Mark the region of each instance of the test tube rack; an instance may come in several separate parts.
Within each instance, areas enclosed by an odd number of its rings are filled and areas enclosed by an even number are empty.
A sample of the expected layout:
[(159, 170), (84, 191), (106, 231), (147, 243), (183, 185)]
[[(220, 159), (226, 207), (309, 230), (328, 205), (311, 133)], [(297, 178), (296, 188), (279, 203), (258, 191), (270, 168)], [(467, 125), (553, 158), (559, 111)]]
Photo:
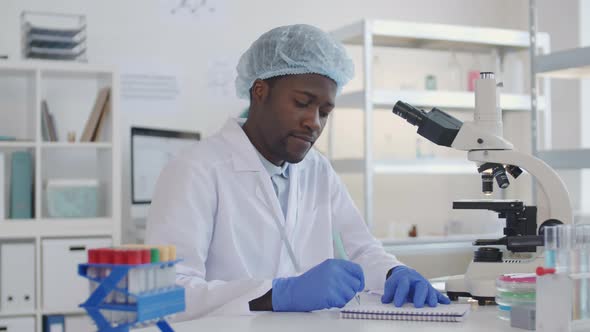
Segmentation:
[(575, 285), (586, 284), (586, 288), (583, 292), (588, 292), (587, 285), (590, 280), (590, 273), (547, 273), (542, 275), (537, 275), (536, 290), (536, 331), (541, 332), (567, 332), (590, 331), (590, 317), (575, 317), (577, 312), (581, 309), (578, 304), (583, 293)]
[[(127, 289), (117, 288), (118, 283), (125, 278), (132, 269), (164, 268), (173, 266), (181, 260), (135, 265), (93, 264), (79, 264), (77, 274), (99, 284), (88, 298), (80, 307), (84, 308), (90, 317), (94, 320), (99, 332), (127, 332), (134, 327), (145, 327), (140, 325), (154, 323), (163, 332), (173, 332), (173, 330), (164, 318), (173, 314), (185, 311), (185, 292), (183, 287), (174, 286), (164, 290), (139, 294), (130, 293)], [(136, 314), (134, 321), (113, 326), (100, 311), (123, 312)], [(123, 304), (105, 303), (105, 299), (112, 292), (118, 292), (135, 297), (136, 302), (132, 304)], [(107, 268), (111, 270), (110, 274), (102, 280), (88, 275), (88, 268)]]

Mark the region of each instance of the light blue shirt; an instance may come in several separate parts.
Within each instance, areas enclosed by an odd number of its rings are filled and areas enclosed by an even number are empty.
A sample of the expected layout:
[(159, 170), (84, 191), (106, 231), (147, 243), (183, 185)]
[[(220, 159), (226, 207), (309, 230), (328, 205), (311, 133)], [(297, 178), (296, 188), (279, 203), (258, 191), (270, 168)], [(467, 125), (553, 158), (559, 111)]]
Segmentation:
[(285, 162), (282, 166), (277, 166), (269, 161), (256, 150), (257, 153), (264, 167), (271, 179), (275, 193), (276, 194), (280, 204), (282, 212), (286, 219), (288, 205), (289, 191), (289, 163)]

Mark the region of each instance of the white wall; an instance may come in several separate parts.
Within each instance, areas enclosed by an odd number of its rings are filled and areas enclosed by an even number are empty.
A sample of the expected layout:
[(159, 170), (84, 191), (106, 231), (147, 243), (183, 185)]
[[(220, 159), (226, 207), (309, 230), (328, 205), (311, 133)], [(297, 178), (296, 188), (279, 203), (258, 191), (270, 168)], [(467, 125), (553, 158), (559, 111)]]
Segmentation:
[[(137, 0), (114, 1), (66, 0), (43, 1), (39, 0), (3, 0), (0, 15), (0, 50), (5, 49), (13, 57), (19, 57), (19, 14), (23, 9), (86, 14), (88, 21), (88, 57), (91, 63), (115, 64), (123, 71), (131, 64), (149, 64), (155, 68), (171, 66), (180, 70), (181, 103), (182, 111), (177, 113), (145, 114), (140, 109), (124, 113), (124, 157), (124, 214), (128, 220), (129, 202), (129, 172), (128, 129), (130, 125), (153, 126), (201, 131), (206, 136), (217, 130), (228, 115), (238, 114), (246, 105), (231, 96), (225, 98), (211, 98), (208, 88), (210, 64), (220, 58), (234, 64), (242, 52), (262, 33), (275, 26), (296, 23), (309, 23), (330, 30), (365, 17), (492, 27), (526, 29), (526, 1), (502, 0), (418, 0), (412, 1), (390, 0), (352, 1), (334, 0), (303, 0), (298, 2), (270, 0), (247, 1), (231, 0), (209, 1), (217, 6), (220, 20), (212, 20), (206, 17), (192, 21), (171, 19), (165, 15), (162, 4), (175, 1)], [(376, 206), (387, 206), (394, 209), (376, 211), (382, 224), (382, 233), (387, 233), (390, 221), (404, 220), (419, 224), (422, 230), (441, 233), (440, 219), (451, 219), (450, 200), (457, 192), (450, 192), (445, 188), (467, 188), (463, 195), (479, 194), (479, 182), (471, 178), (458, 179), (451, 177), (432, 179), (408, 177), (383, 179), (381, 188), (377, 188)], [(444, 67), (448, 62), (448, 57), (434, 54), (423, 58), (430, 68)], [(360, 182), (354, 178), (346, 180), (357, 202), (361, 201)], [(379, 133), (387, 151), (393, 136), (385, 126)], [(414, 195), (426, 208), (418, 209), (405, 205)], [(403, 62), (404, 56), (399, 52), (392, 57), (394, 64)], [(361, 132), (360, 124), (357, 128), (343, 128), (348, 132)], [(399, 72), (392, 70), (388, 74), (399, 80)], [(414, 63), (415, 68), (421, 68), (423, 63)], [(358, 115), (350, 115), (347, 124)], [(437, 187), (437, 191), (420, 190)], [(526, 144), (527, 138), (523, 136), (521, 144)], [(351, 86), (360, 84), (359, 78)], [(411, 132), (404, 137), (413, 137)]]

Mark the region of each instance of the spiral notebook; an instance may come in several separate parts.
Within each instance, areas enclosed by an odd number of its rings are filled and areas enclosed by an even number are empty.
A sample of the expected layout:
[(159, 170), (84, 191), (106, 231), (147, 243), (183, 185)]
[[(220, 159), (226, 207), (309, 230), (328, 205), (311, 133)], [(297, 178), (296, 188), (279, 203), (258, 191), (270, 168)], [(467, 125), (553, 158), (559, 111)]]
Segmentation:
[(391, 304), (382, 304), (380, 301), (380, 295), (363, 294), (360, 305), (353, 301), (340, 310), (340, 317), (346, 319), (398, 320), (419, 321), (448, 322), (459, 322), (463, 321), (470, 311), (470, 304), (459, 304), (439, 305), (434, 308), (429, 307), (419, 308), (415, 308), (413, 304), (407, 303), (403, 306), (398, 308)]

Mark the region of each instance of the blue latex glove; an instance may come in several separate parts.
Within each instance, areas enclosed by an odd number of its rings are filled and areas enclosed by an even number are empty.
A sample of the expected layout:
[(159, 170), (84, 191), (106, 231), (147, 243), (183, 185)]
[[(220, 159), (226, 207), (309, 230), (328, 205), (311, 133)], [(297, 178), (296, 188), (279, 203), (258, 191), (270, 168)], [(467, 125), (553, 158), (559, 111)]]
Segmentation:
[(406, 302), (413, 302), (416, 308), (422, 308), (426, 303), (431, 307), (436, 307), (438, 303), (445, 304), (449, 304), (450, 300), (433, 288), (431, 284), (421, 275), (416, 271), (405, 266), (399, 266), (394, 268), (392, 273), (385, 282), (384, 293), (381, 299), (382, 303), (389, 303), (394, 302), (395, 306), (400, 307)]
[(310, 311), (336, 307), (341, 308), (354, 297), (356, 293), (364, 289), (364, 275), (361, 267), (357, 264), (349, 261), (338, 259), (328, 259), (298, 277), (278, 278), (273, 280), (272, 293), (272, 303), (273, 311)]

